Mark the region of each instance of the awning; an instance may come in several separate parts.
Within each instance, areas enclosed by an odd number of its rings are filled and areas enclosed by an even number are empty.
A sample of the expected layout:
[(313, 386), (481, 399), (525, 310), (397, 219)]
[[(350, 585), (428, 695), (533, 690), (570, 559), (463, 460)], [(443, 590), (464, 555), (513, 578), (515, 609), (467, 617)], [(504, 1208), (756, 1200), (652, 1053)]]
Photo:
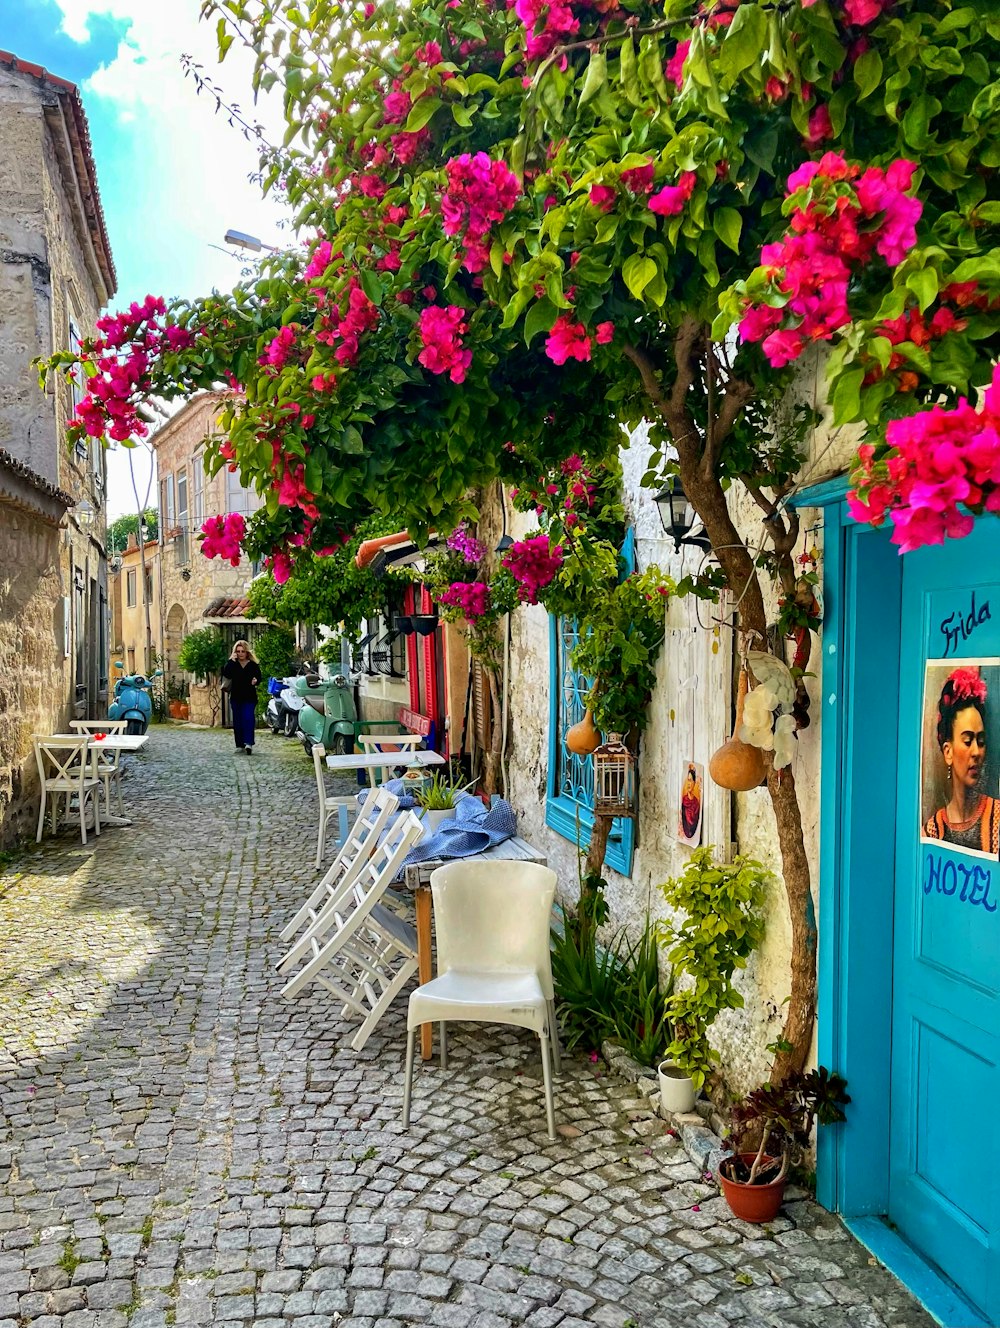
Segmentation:
[(249, 599), (245, 597), (235, 598), (219, 597), (210, 602), (203, 612), (202, 617), (209, 622), (226, 623), (238, 622), (251, 623), (266, 623), (268, 619), (252, 616)]
[(389, 567), (410, 566), (421, 563), (426, 554), (436, 548), (440, 542), (436, 536), (431, 535), (426, 546), (418, 547), (410, 538), (408, 532), (404, 531), (393, 535), (365, 541), (360, 545), (355, 562), (359, 568), (369, 567), (376, 577), (382, 577)]

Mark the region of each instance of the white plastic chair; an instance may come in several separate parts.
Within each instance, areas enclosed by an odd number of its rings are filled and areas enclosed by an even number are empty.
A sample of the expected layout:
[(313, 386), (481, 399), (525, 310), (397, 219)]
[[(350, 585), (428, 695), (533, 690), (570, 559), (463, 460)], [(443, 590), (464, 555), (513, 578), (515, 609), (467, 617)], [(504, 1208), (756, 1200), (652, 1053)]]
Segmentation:
[[(121, 763), (122, 753), (120, 749), (106, 750), (91, 747), (91, 753), (94, 758), (94, 772), (103, 784), (106, 819), (111, 816), (111, 790), (114, 785), (119, 816), (125, 818), (125, 810), (121, 789)], [(98, 733), (112, 734), (126, 732), (127, 720), (102, 719), (98, 720), (74, 720), (70, 722), (70, 728), (91, 738)]]
[[(404, 733), (380, 735), (370, 733), (358, 735), (357, 741), (366, 755), (376, 754), (387, 754), (391, 759), (391, 754), (395, 752), (409, 753), (415, 750), (424, 740), (421, 734)], [(369, 783), (372, 788), (387, 781), (392, 775), (394, 764), (389, 758), (384, 767), (373, 767), (368, 770)]]
[(379, 789), (366, 803), (357, 817), (334, 862), (295, 915), (280, 933), (283, 942), (298, 938), (276, 967), (278, 972), (286, 972), (305, 953), (314, 927), (321, 921), (325, 909), (353, 882), (376, 849), (390, 817), (397, 811), (399, 799), (387, 790)]
[(312, 749), (312, 754), (319, 799), (319, 819), (317, 851), (315, 865), (318, 870), (321, 866), (326, 846), (327, 827), (335, 815), (339, 818), (338, 846), (346, 841), (348, 829), (348, 808), (356, 805), (354, 795), (329, 795), (326, 790), (323, 765), (326, 755), (326, 749), (317, 743)]
[(34, 738), (34, 748), (41, 788), (41, 795), (36, 842), (41, 842), (44, 827), (47, 799), (52, 798), (52, 832), (56, 833), (59, 821), (59, 798), (63, 795), (66, 820), (69, 815), (71, 797), (76, 794), (78, 801), (82, 844), (87, 842), (86, 804), (89, 798), (93, 806), (95, 835), (100, 835), (100, 794), (101, 782), (92, 772), (87, 750), (88, 736), (82, 733), (79, 737)]
[(446, 1022), (475, 1021), (509, 1024), (532, 1029), (539, 1036), (549, 1139), (555, 1139), (554, 1104), (549, 1058), (550, 1041), (557, 1074), (560, 1064), (550, 953), (550, 921), (556, 883), (556, 872), (540, 864), (502, 860), (466, 860), (439, 867), (431, 875), (439, 975), (411, 993), (408, 1010), (403, 1122), (405, 1129), (409, 1124), (416, 1033), (422, 1023), (440, 1023), (441, 1066), (447, 1068)]
[(339, 998), (345, 1015), (352, 1012), (362, 1016), (362, 1024), (349, 1044), (359, 1052), (400, 989), (416, 970), (414, 937), (412, 962), (399, 946), (385, 942), (383, 927), (408, 926), (387, 909), (380, 909), (376, 921), (371, 917), (410, 848), (422, 837), (422, 825), (411, 811), (400, 815), (392, 829), (365, 864), (353, 883), (347, 885), (329, 902), (311, 928), (304, 966), (282, 987), (281, 996), (291, 1000), (314, 981)]

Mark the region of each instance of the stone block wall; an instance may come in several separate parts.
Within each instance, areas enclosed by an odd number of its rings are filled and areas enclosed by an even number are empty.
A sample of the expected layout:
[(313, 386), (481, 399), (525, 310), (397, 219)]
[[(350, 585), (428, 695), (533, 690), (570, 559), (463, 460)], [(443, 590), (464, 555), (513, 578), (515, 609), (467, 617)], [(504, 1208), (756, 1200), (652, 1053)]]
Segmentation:
[(33, 735), (46, 735), (65, 729), (68, 723), (68, 662), (62, 653), (63, 634), (62, 615), (63, 587), (60, 566), (62, 533), (57, 527), (0, 500), (0, 847), (34, 831), (38, 808), (38, 782), (32, 747)]

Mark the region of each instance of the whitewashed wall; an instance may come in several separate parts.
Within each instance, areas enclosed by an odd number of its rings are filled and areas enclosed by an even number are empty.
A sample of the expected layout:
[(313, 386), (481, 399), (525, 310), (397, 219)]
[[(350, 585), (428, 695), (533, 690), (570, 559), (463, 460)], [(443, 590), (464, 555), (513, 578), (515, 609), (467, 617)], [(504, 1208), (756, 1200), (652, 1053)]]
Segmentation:
[[(641, 927), (647, 910), (660, 917), (665, 911), (657, 885), (683, 869), (691, 851), (676, 838), (683, 766), (692, 759), (706, 767), (703, 843), (715, 844), (720, 856), (730, 857), (732, 845), (781, 873), (769, 795), (762, 789), (734, 797), (714, 785), (706, 774), (709, 757), (730, 734), (734, 694), (734, 658), (738, 647), (731, 626), (731, 600), (716, 606), (689, 599), (672, 601), (667, 610), (667, 631), (640, 756), (640, 812), (631, 878), (609, 871), (610, 930)], [(513, 616), (510, 693), (511, 741), (508, 753), (509, 790), (523, 836), (546, 850), (550, 864), (558, 871), (560, 895), (571, 902), (578, 891), (576, 848), (544, 824), (549, 720), (549, 623), (541, 608), (522, 608)], [(740, 1093), (762, 1081), (771, 1058), (765, 1047), (780, 1034), (789, 984), (790, 932), (783, 888), (776, 879), (766, 905), (767, 938), (738, 982), (746, 1008), (721, 1016), (712, 1032), (729, 1088)], [(697, 570), (701, 554), (692, 548), (677, 554), (664, 535), (651, 493), (640, 486), (649, 450), (644, 429), (639, 429), (622, 451), (626, 506), (635, 533), (639, 567), (655, 563), (675, 577)], [(810, 679), (812, 725), (800, 734), (791, 771), (797, 782), (815, 894), (818, 856), (820, 717), (821, 678)], [(811, 448), (810, 481), (843, 468), (854, 440), (819, 430)], [(752, 503), (733, 499), (733, 513), (753, 546), (759, 541), (760, 512)], [(805, 512), (801, 547), (822, 546), (821, 514)], [(820, 674), (822, 639), (815, 641), (810, 670)], [(518, 516), (513, 533), (522, 538), (535, 523)]]

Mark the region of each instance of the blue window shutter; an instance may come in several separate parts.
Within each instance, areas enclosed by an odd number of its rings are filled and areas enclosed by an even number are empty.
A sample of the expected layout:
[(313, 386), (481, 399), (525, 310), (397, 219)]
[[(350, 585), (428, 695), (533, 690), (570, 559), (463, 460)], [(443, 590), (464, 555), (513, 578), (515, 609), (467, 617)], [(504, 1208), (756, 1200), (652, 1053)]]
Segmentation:
[[(575, 756), (565, 748), (565, 733), (584, 716), (584, 702), (592, 682), (571, 668), (569, 657), (577, 638), (577, 623), (550, 615), (550, 707), (546, 809), (546, 824), (562, 837), (585, 849), (594, 825), (592, 759)], [(631, 874), (636, 822), (628, 818), (618, 818), (613, 823), (606, 854), (606, 864), (627, 877)], [(623, 576), (630, 574), (636, 568), (634, 531), (629, 529), (621, 551)]]

